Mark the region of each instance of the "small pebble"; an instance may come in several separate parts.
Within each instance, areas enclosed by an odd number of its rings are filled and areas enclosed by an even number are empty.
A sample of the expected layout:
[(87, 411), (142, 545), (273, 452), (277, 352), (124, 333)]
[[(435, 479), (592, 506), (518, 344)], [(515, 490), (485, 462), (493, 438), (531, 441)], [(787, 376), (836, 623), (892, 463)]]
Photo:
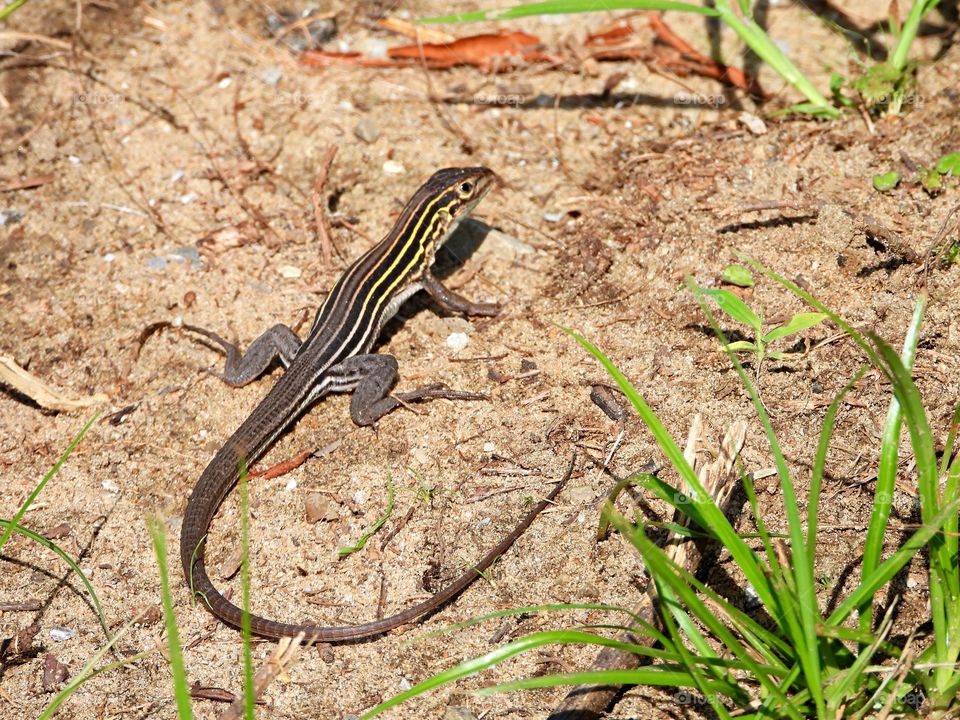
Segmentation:
[(114, 253), (106, 253), (103, 257), (104, 262), (108, 263), (112, 263), (115, 259), (115, 257), (116, 257)]
[(228, 77), (224, 77), (218, 84), (218, 88), (222, 89), (226, 89), (230, 86), (232, 82), (232, 78)]
[(918, 586), (918, 582), (916, 579), (912, 578), (908, 578), (906, 584), (908, 588), (912, 589)]
[(469, 342), (469, 337), (464, 333), (460, 332), (456, 332), (449, 335), (446, 341), (448, 347), (455, 352), (459, 352), (466, 348)]
[(54, 627), (49, 630), (50, 637), (57, 642), (63, 642), (70, 639), (75, 636), (75, 631), (61, 627)]
[(265, 69), (260, 73), (260, 77), (261, 81), (270, 86), (276, 86), (281, 79), (283, 74), (280, 68), (273, 67)]
[(202, 266), (202, 261), (197, 247), (193, 246), (184, 246), (174, 249), (171, 253), (171, 257), (180, 262), (189, 262), (192, 269), (200, 269)]
[(495, 443), (489, 441), (484, 443), (483, 448), (484, 452), (488, 453), (492, 453), (496, 451), (496, 447)]
[(179, 202), (183, 204), (190, 204), (198, 199), (197, 193), (187, 193), (179, 197)]
[(367, 495), (363, 490), (358, 490), (352, 495), (353, 499), (356, 504), (361, 505), (365, 504), (367, 499)]
[(745, 602), (745, 608), (749, 610), (760, 606), (761, 602), (758, 594), (751, 584), (748, 583), (744, 590)]
[(80, 161), (79, 157), (73, 155), (69, 155), (68, 160), (71, 164), (75, 165), (79, 165), (81, 161)]
[(5, 211), (0, 211), (0, 227), (7, 225), (12, 225), (20, 222), (25, 216), (25, 212), (14, 210), (7, 210)]
[(477, 720), (477, 716), (471, 708), (463, 706), (448, 706), (445, 711), (442, 720)]
[(165, 269), (168, 263), (167, 258), (159, 257), (151, 257), (145, 261), (145, 265), (148, 269), (155, 270), (161, 270)]
[(362, 118), (354, 129), (354, 134), (364, 142), (371, 143), (375, 142), (379, 137), (381, 133), (379, 128), (373, 120), (369, 118)]
[(761, 135), (767, 133), (767, 127), (763, 120), (760, 118), (747, 112), (741, 112), (737, 119), (748, 129), (748, 131), (755, 135)]
[[(307, 521), (312, 524), (324, 520), (334, 519), (337, 514), (331, 512), (331, 504), (329, 498), (321, 493), (314, 492), (308, 494), (304, 500), (305, 512)], [(333, 513), (333, 519), (329, 516)]]
[(367, 38), (360, 42), (357, 49), (367, 57), (373, 58), (384, 59), (388, 57), (388, 44), (383, 39), (377, 38)]
[(281, 276), (282, 277), (288, 279), (300, 278), (302, 275), (302, 270), (297, 267), (289, 265), (282, 265), (276, 269)]
[(291, 479), (286, 483), (285, 489), (289, 491), (295, 490), (297, 488), (298, 484), (296, 479)]
[(171, 178), (171, 182), (174, 183), (181, 179), (185, 176), (185, 172), (182, 170), (177, 170), (172, 174)]
[(547, 212), (543, 214), (544, 221), (551, 223), (557, 223), (561, 221), (564, 217), (564, 213), (560, 212)]
[(406, 168), (399, 162), (390, 160), (384, 162), (382, 167), (383, 171), (389, 174), (402, 174), (406, 172)]

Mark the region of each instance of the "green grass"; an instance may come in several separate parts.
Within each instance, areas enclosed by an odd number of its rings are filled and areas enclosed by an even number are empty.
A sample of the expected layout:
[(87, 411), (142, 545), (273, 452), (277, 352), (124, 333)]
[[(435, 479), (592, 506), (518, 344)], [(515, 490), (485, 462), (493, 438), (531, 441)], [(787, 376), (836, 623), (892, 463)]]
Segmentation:
[(354, 545), (340, 547), (338, 550), (338, 557), (342, 559), (350, 555), (363, 549), (369, 540), (387, 521), (390, 517), (393, 511), (395, 503), (395, 493), (392, 479), (389, 475), (387, 480), (388, 498), (387, 506), (384, 512), (369, 530), (363, 533)]
[(164, 523), (159, 518), (153, 517), (148, 520), (148, 528), (153, 544), (159, 572), (162, 607), (167, 637), (167, 646), (178, 716), (179, 720), (191, 720), (193, 716), (189, 689), (175, 612), (174, 611), (169, 579), (169, 566), (166, 543), (166, 533)]
[(76, 562), (69, 555), (53, 542), (19, 523), (46, 485), (59, 471), (100, 416), (98, 412), (83, 427), (46, 475), (42, 478), (16, 512), (11, 520), (0, 519), (0, 527), (4, 528), (0, 540), (0, 551), (14, 532), (31, 540), (56, 553), (79, 579), (89, 593), (98, 621), (106, 636), (110, 636), (102, 606), (93, 586)]
[[(775, 514), (786, 525), (789, 559), (776, 550), (780, 535), (769, 530), (748, 473), (742, 479), (757, 531), (741, 537), (702, 487), (673, 438), (639, 392), (608, 357), (585, 338), (567, 330), (604, 367), (631, 402), (682, 484), (677, 487), (649, 474), (635, 480), (691, 520), (725, 549), (762, 607), (749, 615), (675, 564), (647, 535), (647, 528), (616, 513), (608, 503), (604, 516), (636, 548), (656, 585), (665, 632), (646, 627), (639, 634), (659, 640), (659, 648), (622, 647), (599, 633), (599, 628), (536, 633), (458, 665), (371, 709), (364, 717), (372, 717), (428, 691), (496, 665), (529, 650), (556, 643), (611, 646), (647, 656), (653, 664), (631, 671), (585, 672), (517, 679), (482, 690), (483, 694), (571, 684), (633, 684), (690, 688), (701, 694), (720, 718), (864, 718), (888, 703), (893, 713), (911, 713), (912, 690), (920, 686), (928, 700), (922, 710), (929, 716), (956, 712), (960, 687), (960, 575), (957, 568), (957, 517), (960, 506), (960, 462), (953, 456), (960, 410), (955, 411), (942, 462), (937, 462), (932, 432), (910, 370), (919, 340), (925, 299), (919, 298), (900, 355), (879, 337), (858, 333), (849, 322), (792, 283), (743, 256), (745, 262), (789, 289), (848, 333), (872, 365), (888, 379), (893, 392), (879, 449), (880, 463), (860, 579), (829, 614), (821, 611), (817, 596), (818, 517), (834, 429), (847, 394), (862, 380), (866, 366), (857, 371), (832, 401), (824, 417), (809, 472), (809, 486), (803, 498), (757, 390), (732, 349), (726, 350), (751, 400), (775, 466), (783, 496), (783, 509)], [(873, 605), (893, 577), (915, 558), (927, 562), (934, 641), (907, 669), (904, 683), (894, 677), (905, 650), (890, 641), (892, 605), (882, 617), (874, 618)], [(902, 424), (909, 435), (921, 504), (921, 526), (883, 555), (896, 475)], [(704, 292), (692, 282), (687, 283), (722, 343), (728, 347)]]
[(24, 5), (29, 0), (12, 0), (14, 1), (0, 9), (0, 21), (7, 19), (15, 11)]

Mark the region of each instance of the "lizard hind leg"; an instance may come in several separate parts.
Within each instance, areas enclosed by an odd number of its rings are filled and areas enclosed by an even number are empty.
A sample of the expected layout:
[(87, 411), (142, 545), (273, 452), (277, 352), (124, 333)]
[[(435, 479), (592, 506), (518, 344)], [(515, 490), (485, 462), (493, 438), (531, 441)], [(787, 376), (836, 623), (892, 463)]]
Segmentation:
[(301, 346), (301, 340), (292, 329), (285, 325), (279, 324), (275, 325), (255, 339), (244, 353), (239, 347), (213, 332), (197, 326), (184, 324), (182, 328), (203, 336), (220, 346), (226, 354), (226, 361), (223, 373), (217, 375), (226, 383), (234, 387), (240, 387), (248, 384), (262, 375), (275, 360), (279, 359), (285, 368), (289, 367)]
[(478, 400), (487, 399), (484, 394), (453, 390), (441, 383), (424, 386), (408, 392), (391, 395), (390, 391), (398, 377), (398, 362), (393, 356), (382, 354), (365, 354), (350, 357), (329, 370), (331, 391), (353, 391), (350, 410), (353, 421), (360, 426), (370, 426), (381, 418), (403, 404), (431, 399)]

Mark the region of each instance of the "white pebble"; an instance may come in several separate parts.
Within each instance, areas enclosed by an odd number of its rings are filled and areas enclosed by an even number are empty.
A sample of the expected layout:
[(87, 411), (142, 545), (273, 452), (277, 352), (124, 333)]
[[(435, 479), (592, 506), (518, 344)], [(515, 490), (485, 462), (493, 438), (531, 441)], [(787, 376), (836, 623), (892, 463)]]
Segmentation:
[(179, 201), (183, 204), (190, 204), (198, 199), (197, 193), (188, 193), (179, 197)]
[(286, 483), (285, 489), (289, 491), (295, 490), (297, 488), (298, 484), (296, 479), (291, 479)]
[(115, 254), (113, 253), (107, 253), (103, 256), (103, 260), (108, 263), (114, 262), (115, 258)]
[(224, 89), (230, 86), (232, 82), (232, 78), (228, 77), (224, 77), (218, 84), (219, 89)]
[(543, 217), (545, 221), (551, 223), (556, 223), (561, 221), (565, 214), (561, 212), (548, 212), (544, 213)]
[(284, 278), (291, 279), (302, 277), (302, 270), (297, 267), (289, 265), (284, 265), (277, 268), (278, 273)]
[(71, 155), (69, 157), (68, 155), (68, 160), (71, 164), (75, 165), (79, 165), (81, 161), (80, 160), (77, 156)]
[(61, 627), (54, 627), (50, 629), (49, 634), (54, 641), (61, 642), (71, 639), (76, 633), (72, 630)]
[(767, 127), (763, 120), (760, 118), (747, 112), (741, 112), (737, 119), (754, 135), (761, 135), (767, 133)]
[(392, 174), (402, 174), (406, 172), (406, 168), (399, 162), (390, 160), (384, 162), (382, 168), (385, 173)]
[(448, 347), (455, 352), (458, 352), (466, 348), (469, 342), (469, 337), (464, 333), (460, 332), (456, 332), (449, 335), (446, 341)]
[(489, 441), (484, 443), (483, 448), (484, 452), (491, 453), (495, 452), (496, 448), (495, 443)]

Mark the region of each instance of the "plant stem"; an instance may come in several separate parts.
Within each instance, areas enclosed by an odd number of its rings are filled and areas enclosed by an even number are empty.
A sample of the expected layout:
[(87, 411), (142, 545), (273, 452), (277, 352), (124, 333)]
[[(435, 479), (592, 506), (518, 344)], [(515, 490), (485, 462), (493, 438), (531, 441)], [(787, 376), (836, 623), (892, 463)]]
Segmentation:
[(889, 61), (890, 65), (898, 71), (903, 71), (907, 64), (907, 56), (918, 31), (921, 20), (925, 14), (936, 7), (940, 0), (915, 0), (908, 16), (902, 28), (897, 45)]

